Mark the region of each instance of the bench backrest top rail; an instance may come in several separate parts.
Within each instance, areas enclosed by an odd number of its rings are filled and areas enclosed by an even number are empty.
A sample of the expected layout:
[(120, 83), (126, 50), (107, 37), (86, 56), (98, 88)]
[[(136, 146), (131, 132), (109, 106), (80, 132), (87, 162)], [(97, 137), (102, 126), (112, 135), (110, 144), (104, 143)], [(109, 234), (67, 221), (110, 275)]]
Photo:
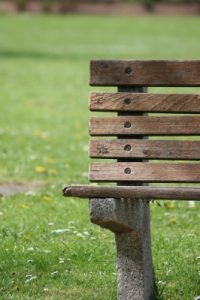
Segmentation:
[(182, 61), (169, 61), (165, 60), (155, 61), (145, 61), (123, 60), (92, 60), (90, 66), (90, 84), (93, 86), (162, 86), (176, 86), (185, 87), (200, 86), (200, 60)]

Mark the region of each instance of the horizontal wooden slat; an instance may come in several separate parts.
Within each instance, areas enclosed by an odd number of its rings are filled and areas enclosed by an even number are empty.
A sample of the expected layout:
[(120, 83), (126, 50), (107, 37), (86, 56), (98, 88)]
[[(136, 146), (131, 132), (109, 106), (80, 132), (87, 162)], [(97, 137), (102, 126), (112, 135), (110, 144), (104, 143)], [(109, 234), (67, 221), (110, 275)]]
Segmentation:
[(90, 158), (128, 158), (157, 159), (161, 159), (192, 160), (200, 160), (200, 141), (179, 141), (157, 140), (144, 140), (122, 139), (116, 140), (90, 140)]
[(96, 93), (92, 92), (90, 96), (90, 111), (112, 111), (151, 112), (188, 113), (200, 113), (200, 95), (196, 94), (159, 94), (137, 93)]
[(63, 195), (67, 197), (71, 197), (71, 196), (75, 197), (84, 198), (114, 198), (119, 199), (124, 198), (128, 198), (133, 200), (138, 198), (143, 199), (148, 199), (181, 200), (200, 200), (200, 188), (191, 188), (169, 187), (158, 187), (136, 186), (103, 186), (81, 185), (73, 185), (67, 186), (63, 189)]
[(118, 117), (109, 117), (105, 118), (103, 117), (95, 118), (91, 118), (90, 123), (90, 134), (94, 136), (96, 135), (100, 135), (104, 136), (109, 135), (172, 135), (200, 135), (200, 116), (172, 116), (168, 117), (142, 116), (135, 116), (137, 117), (129, 116), (124, 117), (120, 116)]
[(122, 61), (118, 60), (95, 60), (91, 61), (90, 72), (90, 84), (94, 86), (200, 86), (200, 60), (192, 61), (138, 61), (126, 60)]
[(142, 163), (126, 162), (121, 163), (91, 163), (89, 177), (91, 181), (103, 181), (107, 182), (124, 181), (131, 181), (154, 182), (200, 182), (200, 163)]

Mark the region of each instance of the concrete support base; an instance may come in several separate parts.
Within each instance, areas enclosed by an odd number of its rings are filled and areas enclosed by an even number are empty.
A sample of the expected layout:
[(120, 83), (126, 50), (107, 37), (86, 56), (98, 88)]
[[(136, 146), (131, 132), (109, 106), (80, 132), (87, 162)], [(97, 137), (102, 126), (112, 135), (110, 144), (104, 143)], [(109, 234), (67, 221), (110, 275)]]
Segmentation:
[(117, 254), (118, 287), (118, 300), (148, 300), (153, 299), (154, 291), (154, 284), (152, 262), (151, 252), (150, 229), (149, 204), (147, 201), (139, 200), (133, 200), (125, 199), (121, 200), (117, 199), (90, 199), (90, 214), (92, 222), (110, 230), (115, 233)]

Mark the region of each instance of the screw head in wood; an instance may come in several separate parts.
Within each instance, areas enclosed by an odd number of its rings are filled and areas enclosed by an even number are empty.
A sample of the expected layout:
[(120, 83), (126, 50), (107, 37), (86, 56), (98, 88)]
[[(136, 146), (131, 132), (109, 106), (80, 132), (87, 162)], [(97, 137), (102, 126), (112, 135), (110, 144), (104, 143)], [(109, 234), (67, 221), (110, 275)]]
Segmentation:
[(124, 171), (124, 173), (129, 174), (131, 174), (131, 169), (129, 168), (125, 168)]
[(125, 98), (124, 100), (124, 104), (126, 104), (127, 105), (131, 103), (131, 99), (129, 98)]
[(131, 147), (132, 148), (130, 144), (126, 144), (124, 147), (124, 150), (127, 151), (131, 151)]
[(132, 70), (130, 67), (126, 67), (124, 71), (125, 71), (126, 74), (131, 74)]
[(126, 121), (124, 124), (124, 128), (130, 128), (131, 126), (131, 122), (130, 121)]

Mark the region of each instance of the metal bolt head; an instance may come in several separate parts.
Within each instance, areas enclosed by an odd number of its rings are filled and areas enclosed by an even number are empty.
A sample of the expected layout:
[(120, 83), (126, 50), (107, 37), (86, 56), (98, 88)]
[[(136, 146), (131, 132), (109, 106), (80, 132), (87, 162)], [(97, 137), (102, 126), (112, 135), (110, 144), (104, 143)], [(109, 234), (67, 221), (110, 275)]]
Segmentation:
[(126, 74), (131, 74), (132, 70), (130, 67), (126, 67), (124, 71), (125, 71)]
[(130, 121), (126, 121), (124, 124), (124, 128), (130, 128), (131, 126), (131, 122)]
[(127, 105), (131, 103), (131, 99), (129, 98), (125, 98), (124, 100), (124, 104), (126, 104)]
[(132, 148), (130, 144), (126, 144), (124, 147), (124, 150), (127, 151), (131, 151), (131, 147)]
[(131, 174), (131, 169), (129, 168), (125, 168), (124, 171), (125, 174)]

